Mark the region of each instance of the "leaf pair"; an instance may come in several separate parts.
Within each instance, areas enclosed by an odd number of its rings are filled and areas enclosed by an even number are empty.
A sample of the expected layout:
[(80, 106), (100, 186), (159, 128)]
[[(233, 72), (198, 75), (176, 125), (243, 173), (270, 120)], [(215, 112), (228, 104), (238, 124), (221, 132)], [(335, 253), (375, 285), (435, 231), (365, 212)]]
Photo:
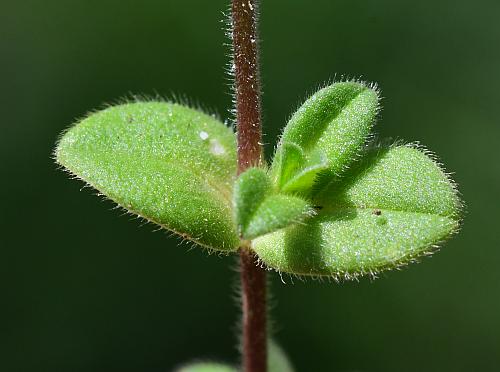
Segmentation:
[(126, 209), (210, 249), (226, 252), (237, 250), (241, 239), (252, 240), (251, 246), (265, 264), (279, 271), (308, 275), (354, 276), (400, 265), (428, 252), (458, 228), (460, 203), (453, 185), (437, 164), (419, 148), (408, 146), (369, 149), (365, 147), (378, 111), (378, 98), (375, 90), (356, 82), (340, 82), (322, 89), (307, 100), (291, 118), (284, 131), (270, 169), (252, 168), (236, 178), (236, 145), (234, 133), (213, 117), (178, 104), (163, 102), (138, 102), (111, 107), (91, 115), (69, 130), (62, 138), (56, 150), (56, 161)]
[(293, 116), (285, 129), (268, 175), (264, 169), (253, 168), (241, 175), (236, 183), (234, 193), (236, 222), (240, 229), (239, 234), (246, 239), (251, 239), (303, 221), (308, 217), (315, 214), (310, 202), (313, 195), (313, 187), (317, 182), (319, 174), (338, 174), (351, 160), (364, 142), (369, 133), (378, 109), (378, 99), (375, 91), (355, 82), (342, 82), (322, 89), (306, 101)]
[(422, 151), (412, 146), (375, 147), (368, 149), (363, 146), (369, 135), (378, 110), (377, 92), (358, 83), (349, 82), (335, 84), (321, 90), (306, 101), (293, 116), (285, 129), (270, 171), (276, 186), (281, 192), (299, 195), (318, 209), (317, 215), (300, 225), (295, 224), (255, 239), (252, 247), (265, 264), (277, 270), (302, 275), (324, 275), (348, 278), (402, 265), (421, 255), (430, 253), (438, 243), (457, 230), (459, 223), (460, 200), (452, 183), (436, 163)]
[(376, 148), (366, 152), (358, 162), (340, 178), (331, 180), (323, 189), (314, 195), (312, 203), (322, 208), (316, 217), (307, 221), (306, 225), (295, 225), (258, 238), (252, 244), (260, 259), (268, 265), (282, 271), (305, 275), (324, 275), (347, 278), (369, 273), (373, 274), (383, 269), (396, 267), (433, 250), (436, 245), (458, 228), (459, 201), (453, 187), (439, 167), (426, 155), (418, 149), (406, 145), (383, 149)]

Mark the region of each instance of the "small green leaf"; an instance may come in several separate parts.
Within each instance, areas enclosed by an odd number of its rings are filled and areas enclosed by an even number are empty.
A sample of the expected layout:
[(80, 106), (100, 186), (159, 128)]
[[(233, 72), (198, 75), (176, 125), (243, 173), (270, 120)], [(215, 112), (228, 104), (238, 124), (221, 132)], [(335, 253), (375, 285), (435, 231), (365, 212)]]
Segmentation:
[(306, 159), (303, 149), (297, 144), (289, 142), (285, 142), (281, 144), (281, 151), (277, 154), (278, 158), (274, 162), (276, 165), (275, 173), (274, 177), (279, 189), (283, 189), (289, 180), (294, 177), (295, 173), (303, 167)]
[(272, 193), (272, 186), (265, 170), (260, 168), (253, 167), (248, 169), (239, 176), (235, 184), (234, 189), (233, 199), (235, 218), (240, 235), (245, 235), (245, 231), (252, 218), (255, 211), (268, 195)]
[(346, 278), (379, 271), (405, 264), (419, 256), (431, 253), (436, 245), (458, 229), (461, 205), (454, 186), (436, 163), (422, 151), (408, 146), (401, 146), (388, 149), (377, 149), (370, 152), (341, 178), (333, 180), (327, 187), (314, 197), (313, 204), (321, 209), (317, 216), (307, 221), (307, 225), (297, 225), (260, 237), (253, 241), (253, 248), (265, 264), (280, 271), (304, 275), (326, 275)]
[[(272, 166), (273, 178), (283, 191), (290, 192), (309, 193), (318, 173), (326, 169), (333, 175), (337, 175), (347, 168), (361, 148), (370, 132), (378, 110), (378, 99), (377, 92), (358, 82), (339, 82), (320, 90), (307, 100), (297, 111), (286, 126)], [(297, 167), (297, 156), (289, 156), (290, 146), (297, 146), (302, 152), (301, 167)], [(294, 169), (295, 177), (290, 175), (290, 169)]]
[(268, 196), (255, 210), (250, 221), (243, 231), (243, 238), (248, 239), (252, 239), (288, 226), (299, 223), (308, 217), (314, 215), (314, 211), (305, 200), (295, 196), (280, 194), (274, 194)]
[(293, 372), (294, 370), (291, 363), (282, 348), (276, 343), (272, 340), (268, 340), (268, 372)]
[(91, 115), (67, 131), (61, 139), (55, 152), (58, 163), (126, 209), (208, 248), (224, 251), (237, 249), (239, 242), (232, 217), (232, 186), (236, 177), (236, 146), (234, 133), (218, 120), (199, 111), (176, 104), (164, 102), (138, 102), (111, 107)]
[(318, 174), (322, 171), (328, 169), (328, 162), (322, 152), (316, 152), (307, 156), (299, 145), (289, 142), (285, 142), (281, 144), (281, 151), (276, 153), (277, 158), (274, 162), (277, 168), (272, 170), (273, 178), (279, 189), (285, 193), (308, 194), (312, 187)]
[(314, 211), (304, 199), (291, 195), (280, 194), (275, 191), (266, 170), (261, 168), (250, 168), (239, 176), (235, 184), (234, 193), (234, 204), (235, 218), (237, 222), (240, 235), (245, 239), (251, 239), (285, 227), (300, 222), (307, 217), (312, 215)]
[[(281, 347), (272, 340), (268, 340), (267, 361), (267, 366), (268, 372), (293, 372), (294, 370), (290, 362)], [(194, 362), (196, 363), (188, 364), (176, 370), (176, 372), (237, 372), (239, 369), (229, 365), (215, 362)]]
[(176, 372), (238, 372), (238, 369), (228, 365), (219, 363), (211, 362), (198, 362), (188, 365), (184, 366), (176, 370)]

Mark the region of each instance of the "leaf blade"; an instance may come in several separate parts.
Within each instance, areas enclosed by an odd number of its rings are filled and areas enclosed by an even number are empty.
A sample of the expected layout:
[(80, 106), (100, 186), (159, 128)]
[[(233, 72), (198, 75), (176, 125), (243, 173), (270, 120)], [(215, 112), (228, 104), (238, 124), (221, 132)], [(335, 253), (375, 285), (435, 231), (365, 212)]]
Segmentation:
[[(352, 81), (335, 83), (320, 90), (304, 102), (300, 108), (295, 112), (285, 128), (272, 165), (272, 172), (280, 188), (287, 192), (296, 192), (307, 195), (311, 195), (312, 187), (318, 174), (325, 171), (332, 175), (339, 175), (345, 170), (357, 155), (369, 135), (378, 111), (378, 93), (364, 84)], [(286, 160), (284, 156), (287, 152), (287, 144), (293, 144), (303, 152), (304, 162), (303, 168), (309, 168), (305, 173), (299, 168), (295, 172), (302, 175), (287, 183), (294, 177), (288, 174), (286, 181), (278, 170), (291, 167), (281, 164)]]
[(264, 169), (256, 167), (251, 167), (241, 174), (238, 178), (235, 183), (233, 199), (235, 218), (238, 228), (238, 233), (243, 236), (245, 236), (247, 227), (251, 221), (256, 210), (269, 194), (272, 193), (272, 186), (269, 177)]
[(285, 352), (273, 339), (268, 339), (268, 372), (294, 372), (294, 369), (290, 360)]
[(243, 237), (250, 240), (255, 238), (292, 225), (300, 223), (315, 213), (306, 200), (292, 195), (277, 194), (267, 196), (254, 212), (251, 220), (244, 230)]
[(314, 204), (323, 207), (317, 216), (307, 221), (307, 226), (294, 226), (256, 239), (253, 243), (253, 248), (263, 262), (270, 267), (280, 271), (304, 275), (330, 276), (349, 278), (400, 266), (420, 256), (431, 253), (439, 243), (458, 230), (460, 222), (460, 202), (454, 185), (436, 163), (421, 151), (406, 145), (369, 153), (341, 179), (336, 180), (314, 198)]
[(342, 178), (335, 178), (320, 192), (315, 197), (315, 202), (323, 206), (350, 204), (367, 208), (382, 208), (435, 214), (460, 218), (461, 204), (455, 186), (448, 176), (434, 160), (429, 156), (427, 151), (415, 147), (411, 145), (403, 145), (386, 148), (375, 148), (367, 152), (364, 157), (348, 170)]
[(201, 245), (217, 250), (226, 251), (237, 249), (238, 242), (231, 211), (232, 183), (235, 179), (236, 169), (235, 139), (233, 133), (219, 121), (203, 113), (180, 105), (164, 102), (136, 102), (112, 107), (91, 115), (67, 131), (58, 144), (55, 152), (57, 162), (124, 208)]
[[(265, 264), (277, 270), (300, 275), (327, 276), (346, 278), (359, 276), (401, 266), (422, 255), (432, 252), (433, 246), (443, 240), (458, 228), (458, 222), (448, 217), (403, 212), (381, 210), (382, 216), (375, 216), (371, 210), (361, 209), (347, 209), (324, 216), (315, 218), (305, 226), (295, 226), (260, 237), (254, 240), (253, 248)], [(424, 234), (421, 229), (427, 229)]]
[(238, 372), (238, 369), (230, 365), (221, 363), (213, 362), (196, 362), (191, 364), (186, 365), (176, 370), (175, 372)]
[(314, 213), (308, 202), (298, 196), (281, 194), (273, 186), (270, 178), (265, 169), (256, 167), (248, 169), (239, 176), (235, 184), (234, 193), (234, 211), (239, 233), (243, 239), (250, 240), (257, 237), (285, 227), (291, 224), (299, 223)]

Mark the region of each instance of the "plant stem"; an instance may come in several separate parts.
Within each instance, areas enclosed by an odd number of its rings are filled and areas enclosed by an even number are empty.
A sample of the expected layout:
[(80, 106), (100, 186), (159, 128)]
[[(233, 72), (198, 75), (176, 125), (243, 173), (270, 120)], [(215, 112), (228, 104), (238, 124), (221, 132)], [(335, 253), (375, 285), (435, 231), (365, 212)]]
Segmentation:
[(262, 157), (262, 146), (260, 90), (260, 81), (258, 61), (257, 22), (257, 0), (232, 0), (232, 37), (233, 41), (236, 107), (238, 146), (238, 168), (239, 174), (250, 166), (259, 164)]
[[(250, 166), (259, 165), (262, 159), (261, 105), (260, 100), (260, 81), (258, 59), (257, 14), (258, 0), (232, 0), (232, 34), (234, 58), (235, 91), (238, 151), (238, 173), (242, 172)], [(266, 295), (266, 272), (256, 265), (256, 257), (249, 248), (249, 244), (245, 244), (240, 247), (240, 261), (242, 304), (242, 367), (245, 372), (265, 372), (267, 368), (267, 329), (266, 324), (267, 318)]]
[(242, 299), (242, 328), (243, 332), (242, 339), (242, 367), (245, 372), (265, 372), (267, 369), (267, 333), (266, 322), (267, 318), (266, 295), (266, 272), (258, 266), (256, 266), (256, 259), (253, 253), (249, 250), (242, 247), (240, 250), (240, 268)]

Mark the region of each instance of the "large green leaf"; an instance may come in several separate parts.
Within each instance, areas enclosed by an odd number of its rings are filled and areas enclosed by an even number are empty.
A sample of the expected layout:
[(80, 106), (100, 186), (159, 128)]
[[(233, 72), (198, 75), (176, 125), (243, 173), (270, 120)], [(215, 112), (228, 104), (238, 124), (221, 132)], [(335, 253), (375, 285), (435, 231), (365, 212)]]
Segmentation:
[(71, 172), (126, 209), (208, 248), (224, 251), (235, 250), (239, 244), (232, 215), (232, 189), (236, 174), (236, 152), (235, 137), (231, 129), (213, 117), (196, 110), (176, 104), (164, 102), (138, 102), (115, 106), (93, 114), (67, 131), (60, 140), (55, 153), (58, 162)]
[(376, 91), (358, 82), (339, 82), (321, 89), (308, 99), (304, 103), (294, 114), (285, 128), (272, 165), (272, 177), (281, 190), (287, 192), (296, 192), (309, 194), (314, 183), (317, 174), (327, 169), (331, 175), (337, 175), (347, 168), (361, 148), (370, 132), (378, 111), (378, 96)]
[(304, 275), (324, 275), (346, 277), (378, 272), (383, 269), (396, 267), (417, 257), (431, 252), (437, 244), (457, 230), (459, 223), (460, 201), (453, 185), (437, 164), (421, 150), (406, 146), (401, 146), (388, 149), (375, 149), (368, 153), (340, 179), (335, 179), (314, 197), (314, 205), (321, 210), (317, 216), (307, 221), (305, 225), (296, 225), (261, 237), (253, 241), (253, 247), (262, 261), (270, 267), (280, 271)]

